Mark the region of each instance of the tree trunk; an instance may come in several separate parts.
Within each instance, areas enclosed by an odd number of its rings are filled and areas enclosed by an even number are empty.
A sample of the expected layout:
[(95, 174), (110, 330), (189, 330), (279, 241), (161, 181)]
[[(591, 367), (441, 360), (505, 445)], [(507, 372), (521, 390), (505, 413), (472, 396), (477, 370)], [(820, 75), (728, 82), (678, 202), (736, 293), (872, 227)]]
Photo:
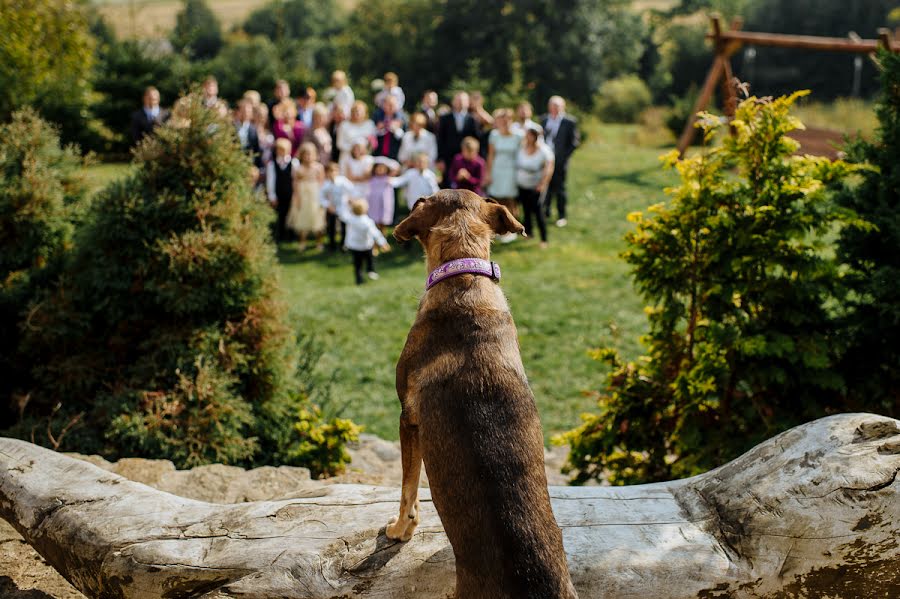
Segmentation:
[[(561, 527), (573, 580), (581, 598), (806, 597), (900, 597), (900, 436), (900, 421), (872, 415), (851, 414), (830, 417), (792, 429), (762, 444), (723, 467), (690, 479), (635, 487), (551, 487), (554, 512)], [(455, 560), (427, 491), (422, 489), (422, 522), (412, 540), (405, 544), (388, 541), (382, 530), (398, 508), (399, 489), (351, 485), (323, 486), (291, 500), (224, 505), (210, 504), (177, 497), (125, 479), (91, 465), (18, 440), (0, 438), (0, 512), (46, 560), (87, 596), (100, 598), (195, 597), (397, 598), (402, 597), (443, 598), (453, 594)]]

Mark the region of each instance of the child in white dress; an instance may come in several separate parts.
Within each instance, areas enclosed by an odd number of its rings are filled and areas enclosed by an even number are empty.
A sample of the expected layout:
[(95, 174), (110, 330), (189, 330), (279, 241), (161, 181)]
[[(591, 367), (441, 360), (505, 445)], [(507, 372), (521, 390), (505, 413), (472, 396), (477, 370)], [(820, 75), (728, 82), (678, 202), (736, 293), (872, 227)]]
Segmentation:
[(402, 188), (409, 211), (420, 198), (429, 196), (439, 191), (439, 187), (435, 173), (428, 168), (430, 157), (424, 153), (418, 153), (413, 160), (414, 167), (409, 169), (399, 176), (390, 178), (390, 183), (395, 188)]
[(305, 141), (301, 146), (298, 152), (298, 157), (300, 164), (294, 175), (294, 191), (291, 207), (287, 217), (287, 225), (300, 236), (300, 251), (306, 250), (306, 242), (310, 233), (317, 236), (317, 249), (323, 249), (323, 235), (325, 227), (325, 211), (320, 204), (320, 192), (324, 177), (324, 168), (317, 160), (317, 150), (314, 144)]

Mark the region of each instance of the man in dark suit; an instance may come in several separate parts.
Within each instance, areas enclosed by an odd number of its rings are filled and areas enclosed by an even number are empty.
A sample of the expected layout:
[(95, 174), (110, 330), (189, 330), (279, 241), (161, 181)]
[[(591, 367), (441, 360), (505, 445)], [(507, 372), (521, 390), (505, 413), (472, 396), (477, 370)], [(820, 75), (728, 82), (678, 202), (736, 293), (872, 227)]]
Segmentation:
[(446, 175), (454, 158), (461, 150), (461, 142), (466, 137), (478, 138), (478, 126), (475, 120), (469, 113), (469, 95), (465, 92), (457, 92), (452, 99), (452, 111), (440, 117), (438, 127), (437, 139), (438, 153), (437, 167), (441, 169), (444, 174), (441, 184), (442, 188), (450, 188), (451, 182)]
[(143, 107), (132, 114), (131, 125), (131, 135), (134, 144), (138, 143), (145, 136), (151, 133), (155, 127), (164, 122), (169, 118), (169, 112), (160, 108), (160, 94), (156, 87), (150, 86), (145, 89), (143, 96)]
[(438, 100), (438, 96), (436, 92), (432, 90), (426, 90), (423, 94), (421, 102), (417, 110), (426, 116), (426, 129), (430, 132), (436, 135), (438, 130), (438, 122), (439, 118), (437, 112)]
[(242, 149), (246, 153), (251, 156), (254, 166), (261, 170), (263, 169), (262, 154), (257, 129), (253, 119), (253, 105), (249, 99), (242, 99), (238, 104), (235, 114), (235, 119), (234, 124)]
[(559, 96), (552, 96), (548, 102), (548, 113), (541, 120), (546, 143), (554, 150), (555, 160), (555, 165), (544, 206), (545, 214), (549, 219), (551, 211), (551, 198), (555, 195), (558, 214), (557, 227), (563, 227), (567, 225), (567, 199), (566, 182), (568, 162), (571, 155), (580, 143), (580, 137), (575, 120), (565, 114), (565, 100)]

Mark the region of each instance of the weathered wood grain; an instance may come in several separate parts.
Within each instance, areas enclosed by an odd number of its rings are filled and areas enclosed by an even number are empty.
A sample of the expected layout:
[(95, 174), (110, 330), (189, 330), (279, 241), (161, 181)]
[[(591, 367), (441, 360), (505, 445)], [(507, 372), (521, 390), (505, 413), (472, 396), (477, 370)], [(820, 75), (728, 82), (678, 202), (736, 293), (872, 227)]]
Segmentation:
[[(690, 479), (636, 487), (551, 488), (554, 512), (562, 529), (572, 577), (582, 598), (795, 597), (900, 597), (900, 421), (866, 414), (832, 416), (785, 432), (721, 468)], [(383, 534), (384, 524), (396, 513), (399, 489), (351, 485), (321, 486), (291, 500), (219, 505), (180, 498), (125, 479), (85, 463), (18, 440), (0, 439), (0, 516), (11, 522), (45, 559), (88, 596), (101, 598), (196, 597), (396, 598), (401, 597), (442, 598), (453, 594), (454, 558), (426, 489), (422, 493), (422, 522), (413, 539), (404, 545), (388, 541)]]

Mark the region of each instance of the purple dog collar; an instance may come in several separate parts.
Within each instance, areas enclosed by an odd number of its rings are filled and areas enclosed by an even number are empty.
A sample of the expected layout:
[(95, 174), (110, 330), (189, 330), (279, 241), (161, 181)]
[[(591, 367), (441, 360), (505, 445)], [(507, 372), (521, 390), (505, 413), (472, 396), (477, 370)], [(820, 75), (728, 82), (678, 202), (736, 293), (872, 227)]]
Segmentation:
[(430, 273), (426, 283), (426, 291), (438, 283), (449, 278), (460, 275), (467, 274), (479, 275), (488, 277), (495, 281), (499, 281), (501, 277), (501, 273), (499, 265), (494, 262), (486, 260), (474, 258), (463, 258), (446, 262)]

